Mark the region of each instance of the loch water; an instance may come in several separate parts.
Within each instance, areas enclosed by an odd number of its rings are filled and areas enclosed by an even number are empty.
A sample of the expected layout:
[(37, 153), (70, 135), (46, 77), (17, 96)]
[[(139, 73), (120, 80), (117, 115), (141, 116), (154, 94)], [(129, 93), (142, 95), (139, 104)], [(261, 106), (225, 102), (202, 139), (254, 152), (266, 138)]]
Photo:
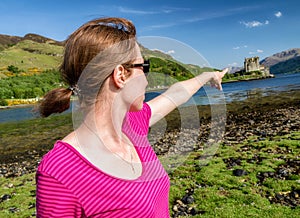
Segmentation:
[[(194, 95), (192, 99), (185, 104), (186, 105), (194, 104), (197, 105), (202, 105), (217, 104), (221, 102), (225, 102), (228, 103), (234, 101), (242, 101), (248, 98), (255, 96), (265, 96), (270, 95), (277, 92), (300, 90), (300, 73), (296, 73), (294, 74), (278, 74), (273, 78), (257, 80), (243, 81), (227, 83), (223, 83), (223, 91), (221, 92), (208, 86), (202, 88)], [(0, 123), (8, 122), (12, 122), (36, 118), (37, 116), (33, 111), (32, 105), (27, 107), (20, 107), (0, 110)], [(149, 100), (160, 94), (163, 91), (158, 91), (156, 92), (152, 91), (147, 93), (145, 101)], [(69, 109), (66, 113), (70, 113), (72, 109)]]

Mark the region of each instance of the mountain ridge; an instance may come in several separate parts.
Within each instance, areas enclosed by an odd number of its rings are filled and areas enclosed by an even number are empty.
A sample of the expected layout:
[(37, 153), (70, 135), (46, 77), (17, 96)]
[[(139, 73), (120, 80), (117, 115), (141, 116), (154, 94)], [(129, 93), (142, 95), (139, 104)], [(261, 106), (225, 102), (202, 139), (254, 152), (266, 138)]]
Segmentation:
[[(286, 73), (295, 72), (299, 72), (300, 66), (300, 48), (292, 48), (274, 54), (270, 56), (263, 59), (260, 64), (270, 68), (271, 74), (281, 73), (285, 72), (285, 68), (287, 69)], [(0, 34), (0, 52), (12, 47), (20, 42), (28, 40), (38, 43), (42, 43), (51, 45), (62, 46), (64, 45), (65, 41), (59, 41), (33, 33), (29, 33), (23, 36), (13, 36), (2, 34)], [(180, 63), (171, 56), (162, 52), (157, 50), (153, 51), (146, 48), (140, 44), (141, 52), (146, 58), (157, 57), (174, 61)], [(181, 63), (182, 64), (191, 69), (195, 67), (187, 63)]]
[(300, 48), (292, 48), (274, 54), (260, 61), (260, 64), (270, 68), (270, 72), (274, 74), (283, 73), (292, 73), (299, 72), (300, 66)]
[(280, 62), (285, 61), (292, 58), (299, 56), (300, 56), (300, 48), (292, 48), (290, 49), (276, 53), (262, 60), (263, 61), (259, 62), (265, 66), (270, 67), (274, 65), (279, 63)]
[(64, 42), (65, 41), (59, 41), (46, 37), (42, 36), (38, 34), (30, 33), (29, 33), (23, 36), (13, 36), (4, 34), (0, 34), (0, 51), (5, 49), (20, 42), (20, 41), (29, 40), (40, 43), (45, 43), (63, 46)]

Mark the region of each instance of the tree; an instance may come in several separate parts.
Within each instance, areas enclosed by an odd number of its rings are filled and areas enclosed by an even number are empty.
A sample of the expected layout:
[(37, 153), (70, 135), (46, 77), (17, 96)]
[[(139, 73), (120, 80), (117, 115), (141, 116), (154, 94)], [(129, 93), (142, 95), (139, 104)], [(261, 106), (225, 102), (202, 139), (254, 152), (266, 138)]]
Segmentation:
[(16, 74), (20, 72), (21, 72), (18, 67), (11, 65), (10, 64), (7, 68), (8, 71), (13, 73)]
[(42, 89), (38, 87), (34, 87), (33, 89), (33, 93), (34, 97), (40, 97), (44, 95), (42, 94), (44, 94)]
[(21, 88), (13, 88), (14, 97), (18, 99), (21, 99), (25, 97), (25, 93), (23, 89)]
[(10, 99), (14, 94), (12, 90), (8, 88), (4, 87), (0, 87), (0, 99)]
[(0, 106), (7, 106), (8, 104), (8, 102), (4, 99), (0, 99)]

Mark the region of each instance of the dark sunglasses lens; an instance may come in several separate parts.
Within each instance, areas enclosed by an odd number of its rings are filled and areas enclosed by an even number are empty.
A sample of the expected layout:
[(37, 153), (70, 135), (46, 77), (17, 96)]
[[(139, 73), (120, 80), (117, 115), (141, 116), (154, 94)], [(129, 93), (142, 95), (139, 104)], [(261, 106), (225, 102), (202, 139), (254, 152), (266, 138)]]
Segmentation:
[(149, 60), (145, 60), (144, 63), (143, 69), (144, 73), (148, 73), (150, 70), (150, 61)]

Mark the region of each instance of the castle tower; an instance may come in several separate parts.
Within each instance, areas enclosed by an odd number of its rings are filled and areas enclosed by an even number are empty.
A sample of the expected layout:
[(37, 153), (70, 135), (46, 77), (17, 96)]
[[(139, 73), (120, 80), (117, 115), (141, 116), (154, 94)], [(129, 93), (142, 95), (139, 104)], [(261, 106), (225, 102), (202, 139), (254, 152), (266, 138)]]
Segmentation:
[(255, 56), (257, 57), (245, 58), (244, 65), (245, 72), (258, 71), (260, 70), (259, 57)]

